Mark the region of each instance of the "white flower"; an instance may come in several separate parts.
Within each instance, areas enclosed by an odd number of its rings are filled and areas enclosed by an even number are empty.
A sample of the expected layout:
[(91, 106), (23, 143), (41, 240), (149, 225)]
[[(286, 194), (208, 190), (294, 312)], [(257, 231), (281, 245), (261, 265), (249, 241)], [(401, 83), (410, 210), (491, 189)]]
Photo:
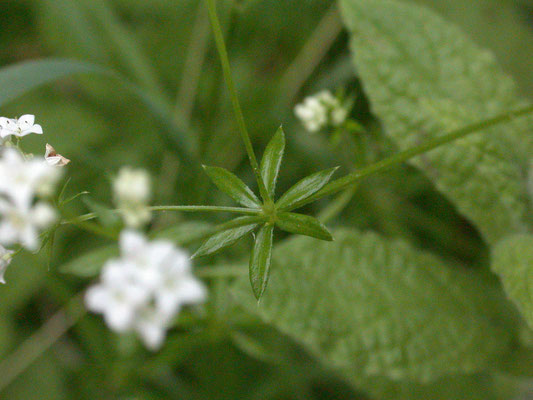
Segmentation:
[(46, 144), (45, 157), (46, 163), (52, 166), (64, 167), (71, 161), (60, 154), (59, 155), (56, 151), (50, 144)]
[(5, 284), (5, 282), (4, 275), (7, 268), (11, 262), (12, 258), (13, 251), (6, 250), (3, 246), (0, 245), (0, 283)]
[(345, 121), (349, 112), (348, 107), (342, 104), (340, 100), (332, 95), (330, 91), (325, 90), (304, 99), (303, 103), (296, 105), (295, 110), (295, 114), (301, 121), (306, 129), (310, 132), (316, 132), (327, 127), (329, 125), (336, 127), (341, 126)]
[(137, 203), (147, 203), (150, 199), (150, 178), (148, 173), (142, 169), (133, 169), (129, 167), (123, 167), (120, 171), (113, 183), (114, 194), (118, 203), (124, 202)]
[(105, 321), (111, 329), (120, 332), (136, 330), (147, 347), (152, 350), (157, 350), (162, 345), (171, 322), (184, 304), (198, 303), (204, 301), (207, 294), (203, 285), (192, 275), (190, 259), (186, 253), (174, 246), (171, 242), (160, 240), (150, 242), (140, 233), (126, 230), (120, 235), (120, 259), (111, 260), (107, 262), (103, 269), (100, 283), (90, 288), (86, 294), (86, 305), (92, 311), (104, 314)]
[(0, 117), (0, 137), (5, 138), (12, 135), (18, 137), (22, 137), (32, 133), (41, 134), (43, 133), (42, 127), (39, 125), (34, 123), (35, 119), (34, 115), (28, 115), (24, 115), (17, 119), (11, 119), (3, 117)]
[(9, 201), (0, 198), (0, 244), (8, 246), (19, 243), (33, 252), (39, 248), (39, 231), (48, 228), (56, 219), (56, 214), (53, 208), (46, 203), (40, 202), (34, 206), (28, 205), (17, 205)]
[(101, 276), (101, 283), (91, 287), (86, 293), (85, 299), (87, 307), (94, 312), (103, 313), (107, 325), (113, 330), (119, 332), (126, 332), (132, 328), (137, 310), (148, 298), (149, 291), (145, 289), (143, 285), (132, 277), (130, 265), (120, 260), (109, 260), (103, 268)]
[(125, 223), (128, 227), (137, 228), (148, 222), (151, 217), (151, 212), (148, 206), (151, 194), (150, 185), (150, 178), (147, 172), (141, 169), (132, 169), (128, 167), (124, 167), (120, 171), (113, 183), (114, 198), (117, 205), (121, 210)]
[(298, 104), (295, 108), (295, 113), (297, 117), (301, 120), (307, 130), (311, 132), (316, 132), (320, 130), (326, 126), (327, 122), (327, 108), (317, 98), (309, 97), (304, 100), (303, 104)]
[(48, 165), (44, 160), (34, 159), (25, 160), (19, 151), (13, 148), (7, 148), (1, 153), (0, 160), (0, 193), (22, 207), (30, 204), (36, 194), (43, 195), (50, 195), (60, 175), (60, 171)]

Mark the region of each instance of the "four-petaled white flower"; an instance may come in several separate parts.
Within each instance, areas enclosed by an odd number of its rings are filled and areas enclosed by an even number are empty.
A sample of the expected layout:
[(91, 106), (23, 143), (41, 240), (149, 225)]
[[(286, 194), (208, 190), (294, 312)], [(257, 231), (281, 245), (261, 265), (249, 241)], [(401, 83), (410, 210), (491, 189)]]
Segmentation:
[(150, 176), (144, 169), (134, 169), (127, 167), (123, 167), (120, 171), (113, 183), (113, 187), (115, 202), (120, 209), (126, 225), (132, 228), (137, 228), (150, 221), (151, 216), (151, 212), (148, 206), (151, 194), (150, 185)]
[(342, 104), (340, 100), (332, 95), (330, 91), (324, 90), (312, 96), (305, 98), (303, 102), (295, 106), (295, 114), (301, 121), (306, 129), (310, 132), (317, 132), (329, 125), (335, 127), (341, 126), (345, 121), (348, 116), (349, 108)]
[(60, 167), (63, 167), (70, 163), (70, 160), (59, 154), (56, 151), (51, 145), (47, 143), (46, 146), (45, 155), (45, 159), (48, 165)]
[(192, 275), (190, 259), (187, 254), (168, 241), (158, 240), (150, 242), (140, 233), (126, 230), (122, 233), (119, 239), (121, 258), (109, 260), (103, 267), (100, 283), (89, 288), (86, 294), (86, 305), (92, 311), (104, 314), (104, 319), (111, 329), (118, 332), (137, 331), (146, 346), (153, 351), (161, 347), (171, 322), (183, 305), (203, 302), (206, 297), (206, 288)]
[(35, 124), (35, 119), (34, 115), (24, 115), (17, 119), (13, 119), (2, 117), (0, 117), (0, 137), (5, 138), (9, 136), (13, 136), (22, 137), (32, 133), (41, 134), (43, 133), (42, 127), (38, 124)]
[(12, 259), (12, 254), (15, 252), (6, 249), (2, 246), (0, 244), (0, 283), (5, 284), (4, 274)]

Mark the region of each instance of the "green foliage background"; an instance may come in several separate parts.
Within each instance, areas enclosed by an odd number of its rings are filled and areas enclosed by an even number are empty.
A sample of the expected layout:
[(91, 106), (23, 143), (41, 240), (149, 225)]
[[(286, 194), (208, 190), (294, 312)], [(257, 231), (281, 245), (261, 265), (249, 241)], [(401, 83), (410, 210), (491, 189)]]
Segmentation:
[[(290, 239), (277, 249), (271, 283), (260, 309), (253, 301), (247, 279), (211, 281), (209, 304), (196, 312), (184, 313), (160, 353), (147, 353), (134, 339), (111, 334), (99, 316), (87, 315), (0, 392), (0, 399), (114, 398), (157, 399), (508, 399), (528, 389), (533, 372), (532, 334), (525, 321), (531, 321), (531, 302), (523, 300), (530, 284), (508, 267), (514, 262), (531, 277), (531, 257), (521, 260), (518, 256), (530, 249), (531, 238), (525, 235), (499, 242), (508, 233), (523, 233), (527, 211), (489, 201), (494, 193), (484, 185), (457, 192), (457, 178), (436, 183), (413, 164), (365, 180), (346, 209), (329, 225), (345, 227), (334, 231), (339, 240), (331, 245), (308, 239)], [(103, 74), (84, 74), (68, 77), (2, 105), (0, 115), (36, 114), (46, 136), (25, 139), (28, 150), (42, 154), (46, 141), (70, 159), (71, 195), (87, 189), (94, 200), (110, 204), (110, 180), (121, 165), (148, 168), (154, 179), (154, 204), (234, 204), (211, 186), (199, 163), (228, 168), (254, 188), (252, 175), (234, 121), (202, 3), (196, 0), (7, 0), (0, 3), (0, 65), (55, 56), (93, 63), (116, 71), (139, 87), (144, 95), (162, 102), (165, 113), (155, 114), (119, 80)], [(352, 116), (368, 129), (362, 164), (373, 162), (416, 142), (395, 113), (424, 119), (431, 135), (504, 111), (533, 95), (533, 3), (525, 0), (405, 1), (411, 11), (426, 5), (462, 30), (476, 44), (493, 52), (500, 67), (517, 82), (517, 95), (503, 94), (499, 106), (478, 110), (469, 96), (473, 82), (432, 82), (433, 86), (408, 90), (438, 90), (456, 84), (451, 100), (429, 96), (430, 111), (391, 106), (374, 71), (382, 71), (388, 53), (367, 47), (368, 54), (358, 57), (358, 44), (353, 42), (356, 69), (350, 51), (348, 30), (343, 30), (333, 0), (224, 0), (218, 2), (236, 82), (254, 145), (261, 152), (281, 123), (287, 134), (287, 149), (278, 184), (280, 194), (303, 176), (341, 164), (341, 175), (353, 169), (352, 155), (330, 145), (326, 137), (307, 134), (291, 114), (295, 102), (319, 89), (343, 87), (358, 95)], [(7, 272), (8, 285), (0, 287), (0, 359), (5, 359), (88, 284), (100, 264), (114, 251), (112, 243), (72, 228), (59, 230), (52, 254), (18, 256)], [(176, 240), (224, 220), (225, 216), (167, 214), (158, 214), (152, 229)], [(217, 255), (195, 261), (201, 266), (238, 267), (250, 252), (250, 239)], [(186, 66), (193, 47), (200, 55), (205, 45), (205, 61), (197, 69)], [(484, 193), (493, 208), (477, 209), (471, 190)], [(395, 68), (403, 82), (414, 82), (408, 62)], [(488, 268), (491, 249), (495, 252), (493, 269), (517, 305), (507, 300), (498, 278)], [(444, 170), (451, 169), (445, 151), (431, 160)], [(386, 0), (366, 4), (385, 19)], [(507, 163), (524, 163), (531, 152), (503, 157)], [(323, 200), (303, 209), (314, 216), (329, 203)], [(181, 156), (187, 146), (194, 147), (197, 159), (190, 163)], [(504, 146), (479, 136), (474, 147)], [(68, 210), (74, 215), (88, 211), (80, 200)], [(417, 345), (418, 331), (423, 329), (427, 344)], [(441, 21), (428, 19), (427, 30), (437, 29)], [(477, 178), (493, 183), (500, 172)], [(82, 262), (76, 256), (101, 248)], [(447, 315), (465, 315), (446, 326)], [(511, 194), (523, 201), (523, 185)], [(310, 293), (324, 301), (304, 302)], [(513, 128), (522, 135), (530, 124)], [(484, 216), (515, 222), (485, 221)], [(64, 272), (85, 271), (85, 278)], [(480, 83), (496, 78), (489, 72)], [(276, 241), (285, 240), (285, 234), (276, 234)], [(412, 11), (414, 19), (427, 15)], [(295, 281), (299, 295), (293, 300)]]

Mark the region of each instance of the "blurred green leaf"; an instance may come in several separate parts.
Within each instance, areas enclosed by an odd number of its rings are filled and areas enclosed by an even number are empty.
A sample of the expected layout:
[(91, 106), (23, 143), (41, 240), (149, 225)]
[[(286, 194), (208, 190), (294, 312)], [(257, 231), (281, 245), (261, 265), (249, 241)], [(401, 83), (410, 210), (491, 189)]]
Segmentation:
[(88, 196), (82, 198), (83, 202), (89, 209), (92, 213), (96, 214), (98, 220), (102, 226), (115, 232), (119, 231), (122, 225), (122, 221), (119, 214), (104, 204), (94, 200)]
[(334, 167), (326, 170), (315, 173), (301, 180), (284, 193), (276, 203), (276, 207), (281, 210), (287, 209), (293, 206), (300, 201), (306, 199), (318, 191), (327, 184), (338, 167)]
[[(243, 237), (254, 230), (258, 226), (256, 222), (253, 224), (247, 225), (227, 230), (214, 235), (210, 238), (193, 254), (192, 258), (203, 256), (214, 253), (226, 247), (230, 246), (234, 244)], [(240, 219), (245, 219), (249, 217), (243, 217)]]
[(203, 167), (206, 173), (214, 184), (223, 192), (230, 196), (237, 202), (246, 207), (253, 208), (259, 208), (261, 203), (256, 196), (247, 185), (234, 174), (223, 168), (206, 166), (204, 165)]
[(71, 60), (51, 59), (47, 60), (29, 61), (16, 64), (5, 67), (0, 70), (0, 105), (4, 105), (22, 95), (41, 86), (75, 74), (102, 73), (107, 74), (110, 72), (102, 67), (91, 64)]
[[(372, 2), (361, 0), (342, 0), (342, 13), (352, 35), (352, 47), (355, 64), (375, 113), (384, 123), (387, 132), (402, 150), (435, 138), (447, 131), (489, 118), (501, 113), (519, 108), (524, 103), (517, 98), (515, 86), (509, 77), (503, 74), (491, 54), (478, 48), (456, 28), (425, 8), (393, 0), (380, 0)], [(533, 137), (530, 133), (530, 120), (522, 119), (486, 130), (435, 150), (413, 160), (414, 164), (425, 172), (440, 190), (454, 202), (461, 213), (474, 223), (488, 242), (494, 243), (508, 234), (527, 230), (523, 170), (529, 162), (533, 148)]]
[(278, 219), (276, 225), (281, 229), (288, 232), (313, 237), (321, 240), (332, 241), (333, 237), (326, 227), (320, 222), (316, 218), (301, 214), (284, 212), (277, 214)]
[(419, 251), (402, 240), (388, 240), (372, 233), (360, 233), (354, 230), (343, 229), (335, 231), (335, 242), (325, 242), (299, 237), (286, 242), (274, 251), (272, 266), (275, 270), (271, 277), (269, 289), (263, 296), (259, 305), (252, 299), (245, 278), (236, 283), (234, 293), (239, 304), (302, 344), (313, 354), (327, 364), (343, 372), (354, 383), (367, 388), (371, 378), (386, 377), (395, 381), (403, 380), (426, 383), (447, 375), (480, 371), (488, 368), (509, 346), (509, 334), (495, 310), (490, 307), (490, 293), (479, 275), (460, 270), (458, 266), (449, 266), (431, 254)]
[(285, 135), (282, 127), (280, 127), (267, 146), (262, 158), (260, 167), (261, 175), (270, 196), (274, 198), (276, 184), (285, 149)]
[(257, 233), (249, 264), (249, 278), (252, 286), (253, 292), (257, 300), (260, 300), (265, 290), (268, 283), (271, 262), (273, 239), (273, 232), (274, 226), (270, 224), (265, 224)]
[(117, 257), (119, 253), (117, 245), (111, 245), (89, 251), (59, 267), (60, 272), (74, 275), (83, 278), (92, 278), (97, 276), (105, 263), (109, 258)]
[(492, 250), (492, 259), (491, 268), (501, 279), (505, 290), (507, 294), (516, 305), (524, 317), (531, 329), (533, 329), (533, 235), (513, 235), (499, 242)]

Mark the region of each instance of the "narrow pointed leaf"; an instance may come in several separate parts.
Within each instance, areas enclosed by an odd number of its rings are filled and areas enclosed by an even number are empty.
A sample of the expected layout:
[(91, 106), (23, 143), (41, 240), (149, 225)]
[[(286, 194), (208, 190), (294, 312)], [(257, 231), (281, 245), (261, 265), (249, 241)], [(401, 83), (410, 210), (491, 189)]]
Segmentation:
[(203, 166), (206, 173), (217, 187), (236, 201), (245, 207), (256, 208), (260, 207), (260, 201), (247, 185), (235, 175), (229, 171), (223, 168), (217, 167)]
[(265, 224), (258, 232), (250, 260), (249, 269), (250, 280), (253, 292), (257, 300), (260, 300), (266, 288), (268, 281), (271, 262), (273, 238), (273, 233), (274, 225), (269, 224)]
[(311, 196), (327, 184), (338, 167), (334, 167), (311, 175), (301, 180), (288, 190), (276, 203), (278, 209), (287, 209), (301, 201)]
[(326, 226), (313, 217), (301, 214), (287, 212), (278, 214), (277, 226), (281, 229), (288, 232), (308, 236), (327, 241), (332, 241), (333, 237), (326, 227)]
[(255, 229), (259, 224), (251, 224), (227, 230), (214, 235), (209, 238), (196, 252), (192, 257), (194, 258), (207, 255), (212, 254), (226, 247), (230, 246), (234, 244), (243, 237)]
[(282, 127), (280, 127), (267, 146), (262, 159), (260, 167), (261, 175), (263, 179), (270, 196), (273, 197), (275, 192), (275, 188), (285, 148), (285, 135)]

